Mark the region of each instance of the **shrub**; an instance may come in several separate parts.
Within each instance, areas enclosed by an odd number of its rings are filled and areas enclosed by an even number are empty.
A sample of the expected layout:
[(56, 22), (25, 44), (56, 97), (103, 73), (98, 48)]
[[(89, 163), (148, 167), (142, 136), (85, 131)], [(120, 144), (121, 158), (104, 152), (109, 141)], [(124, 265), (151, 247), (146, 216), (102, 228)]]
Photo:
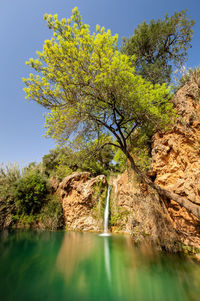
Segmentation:
[(0, 167), (0, 229), (7, 227), (10, 227), (13, 223), (14, 222), (12, 218), (12, 216), (16, 214), (15, 192), (16, 190), (16, 182), (20, 179), (21, 175), (20, 168), (15, 164), (10, 164), (5, 167), (1, 166)]
[[(35, 225), (37, 224), (37, 215), (31, 215), (33, 214), (28, 215), (23, 213), (24, 214), (18, 215), (16, 215), (12, 216), (12, 217), (14, 224), (17, 224), (17, 228), (29, 229)], [(15, 226), (14, 227), (15, 229)]]
[(62, 228), (64, 223), (63, 212), (61, 202), (59, 202), (58, 198), (56, 195), (52, 195), (50, 199), (45, 205), (42, 209), (40, 215), (40, 219), (42, 223), (44, 229), (56, 230)]
[(38, 169), (33, 169), (26, 173), (17, 181), (16, 186), (15, 196), (17, 201), (17, 205), (19, 213), (30, 214), (34, 214), (39, 212), (42, 206), (45, 202), (47, 193), (48, 193), (48, 182), (46, 176), (40, 172), (39, 171)]
[(56, 230), (63, 227), (64, 221), (63, 216), (62, 205), (58, 200), (57, 196), (51, 195), (51, 188), (48, 180), (45, 174), (41, 170), (40, 166), (35, 164), (30, 164), (21, 171), (17, 165), (13, 164), (4, 168), (0, 166), (0, 229), (16, 227), (29, 229), (29, 228), (38, 226), (44, 229)]

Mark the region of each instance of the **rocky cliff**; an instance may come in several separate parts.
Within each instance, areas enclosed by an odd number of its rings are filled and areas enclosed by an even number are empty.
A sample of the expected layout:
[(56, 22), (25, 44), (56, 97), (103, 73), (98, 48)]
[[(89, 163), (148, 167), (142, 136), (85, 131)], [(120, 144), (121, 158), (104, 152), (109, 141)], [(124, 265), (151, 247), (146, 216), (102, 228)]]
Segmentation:
[[(112, 186), (110, 202), (110, 218), (109, 227), (112, 232), (124, 233), (131, 234), (136, 242), (140, 243), (144, 241), (149, 241), (168, 249), (177, 248), (176, 244), (178, 240), (178, 236), (165, 205), (153, 191), (138, 182), (132, 170), (128, 170), (117, 177), (110, 177), (109, 181)], [(103, 232), (103, 223), (105, 203), (107, 191), (107, 182), (104, 175), (93, 177), (87, 172), (75, 173), (67, 177), (61, 182), (57, 191), (60, 195), (62, 202), (63, 209), (66, 227), (69, 230), (88, 231)]]
[[(200, 112), (199, 89), (197, 85), (193, 82), (189, 82), (178, 91), (173, 99), (174, 104), (177, 110), (178, 118), (174, 128), (168, 133), (157, 133), (154, 137), (152, 147), (152, 175), (154, 178), (156, 183), (165, 188), (180, 195), (197, 204), (200, 204)], [(195, 217), (187, 212), (187, 210), (171, 200), (166, 202), (167, 207), (175, 229), (179, 232), (183, 242), (200, 246), (200, 221)]]
[(131, 169), (112, 179), (113, 188), (111, 197), (111, 227), (113, 232), (119, 232), (131, 234), (136, 243), (147, 242), (156, 244), (166, 249), (173, 250), (177, 249), (178, 236), (176, 231), (173, 226), (169, 215), (165, 205), (159, 198), (157, 194), (149, 188), (144, 185), (139, 183), (136, 176)]
[(89, 172), (84, 172), (80, 173), (75, 173), (67, 177), (61, 182), (57, 191), (61, 197), (64, 215), (66, 227), (68, 230), (89, 231), (100, 231), (103, 226), (103, 214), (105, 198), (106, 198), (107, 184), (106, 177), (103, 175), (91, 178)]

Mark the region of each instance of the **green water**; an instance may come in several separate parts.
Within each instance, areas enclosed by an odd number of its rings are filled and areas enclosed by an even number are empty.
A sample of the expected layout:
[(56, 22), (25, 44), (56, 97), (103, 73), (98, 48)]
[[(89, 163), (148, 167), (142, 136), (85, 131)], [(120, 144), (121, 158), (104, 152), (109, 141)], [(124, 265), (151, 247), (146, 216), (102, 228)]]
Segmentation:
[(159, 255), (149, 249), (136, 249), (129, 236), (123, 236), (100, 237), (95, 234), (68, 232), (44, 232), (40, 233), (32, 232), (19, 232), (15, 233), (1, 232), (0, 237), (0, 300), (42, 301), (59, 301), (63, 300), (72, 301), (78, 300), (83, 301), (87, 300), (102, 301), (150, 300), (155, 301), (184, 300), (200, 300), (200, 265), (183, 257), (163, 254)]

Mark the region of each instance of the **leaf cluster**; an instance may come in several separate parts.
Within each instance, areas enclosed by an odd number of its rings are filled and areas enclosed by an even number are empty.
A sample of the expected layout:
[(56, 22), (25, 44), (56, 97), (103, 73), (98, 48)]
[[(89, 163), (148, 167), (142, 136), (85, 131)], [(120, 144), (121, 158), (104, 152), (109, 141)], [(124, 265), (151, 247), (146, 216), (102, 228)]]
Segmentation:
[(194, 20), (186, 17), (186, 10), (178, 12), (176, 12), (170, 17), (166, 13), (164, 20), (159, 19), (157, 20), (151, 20), (148, 25), (146, 22), (141, 23), (134, 31), (134, 34), (129, 38), (124, 38), (123, 41), (122, 52), (131, 56), (134, 55), (136, 56), (135, 66), (138, 74), (140, 74), (148, 80), (154, 83), (161, 83), (165, 82), (169, 84), (172, 71), (172, 63), (179, 69), (187, 59), (187, 54), (188, 48), (191, 48), (191, 41), (193, 33), (192, 27), (194, 24)]

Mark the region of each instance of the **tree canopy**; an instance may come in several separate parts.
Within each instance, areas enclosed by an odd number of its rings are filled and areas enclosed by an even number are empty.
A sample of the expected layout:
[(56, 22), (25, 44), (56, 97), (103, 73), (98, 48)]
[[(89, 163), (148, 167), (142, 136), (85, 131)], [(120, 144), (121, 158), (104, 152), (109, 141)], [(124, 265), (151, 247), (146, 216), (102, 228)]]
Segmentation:
[(135, 64), (137, 73), (154, 83), (161, 83), (165, 82), (169, 84), (172, 71), (172, 62), (179, 69), (187, 59), (187, 51), (191, 46), (190, 42), (193, 34), (192, 27), (194, 25), (194, 21), (186, 17), (186, 10), (175, 12), (173, 16), (169, 17), (166, 13), (164, 20), (159, 19), (156, 21), (152, 19), (148, 25), (146, 22), (141, 23), (134, 31), (134, 34), (129, 38), (124, 38), (122, 48), (122, 52), (132, 56), (132, 55), (136, 55), (137, 58)]
[(135, 58), (121, 53), (117, 48), (117, 35), (112, 36), (110, 31), (97, 25), (95, 33), (90, 33), (89, 26), (83, 23), (76, 7), (70, 19), (58, 21), (57, 15), (44, 15), (49, 28), (53, 30), (53, 39), (45, 41), (42, 52), (37, 52), (38, 58), (29, 60), (27, 64), (35, 70), (37, 74), (30, 74), (29, 78), (23, 79), (27, 87), (25, 89), (27, 99), (32, 100), (51, 110), (46, 117), (47, 135), (63, 142), (73, 142), (78, 147), (94, 139), (98, 140), (100, 144), (109, 143), (121, 148), (123, 152), (127, 152), (127, 142), (131, 137), (149, 133), (164, 127), (171, 122), (173, 111), (172, 105), (169, 101), (170, 93), (165, 84), (154, 86), (136, 74), (132, 63)]

